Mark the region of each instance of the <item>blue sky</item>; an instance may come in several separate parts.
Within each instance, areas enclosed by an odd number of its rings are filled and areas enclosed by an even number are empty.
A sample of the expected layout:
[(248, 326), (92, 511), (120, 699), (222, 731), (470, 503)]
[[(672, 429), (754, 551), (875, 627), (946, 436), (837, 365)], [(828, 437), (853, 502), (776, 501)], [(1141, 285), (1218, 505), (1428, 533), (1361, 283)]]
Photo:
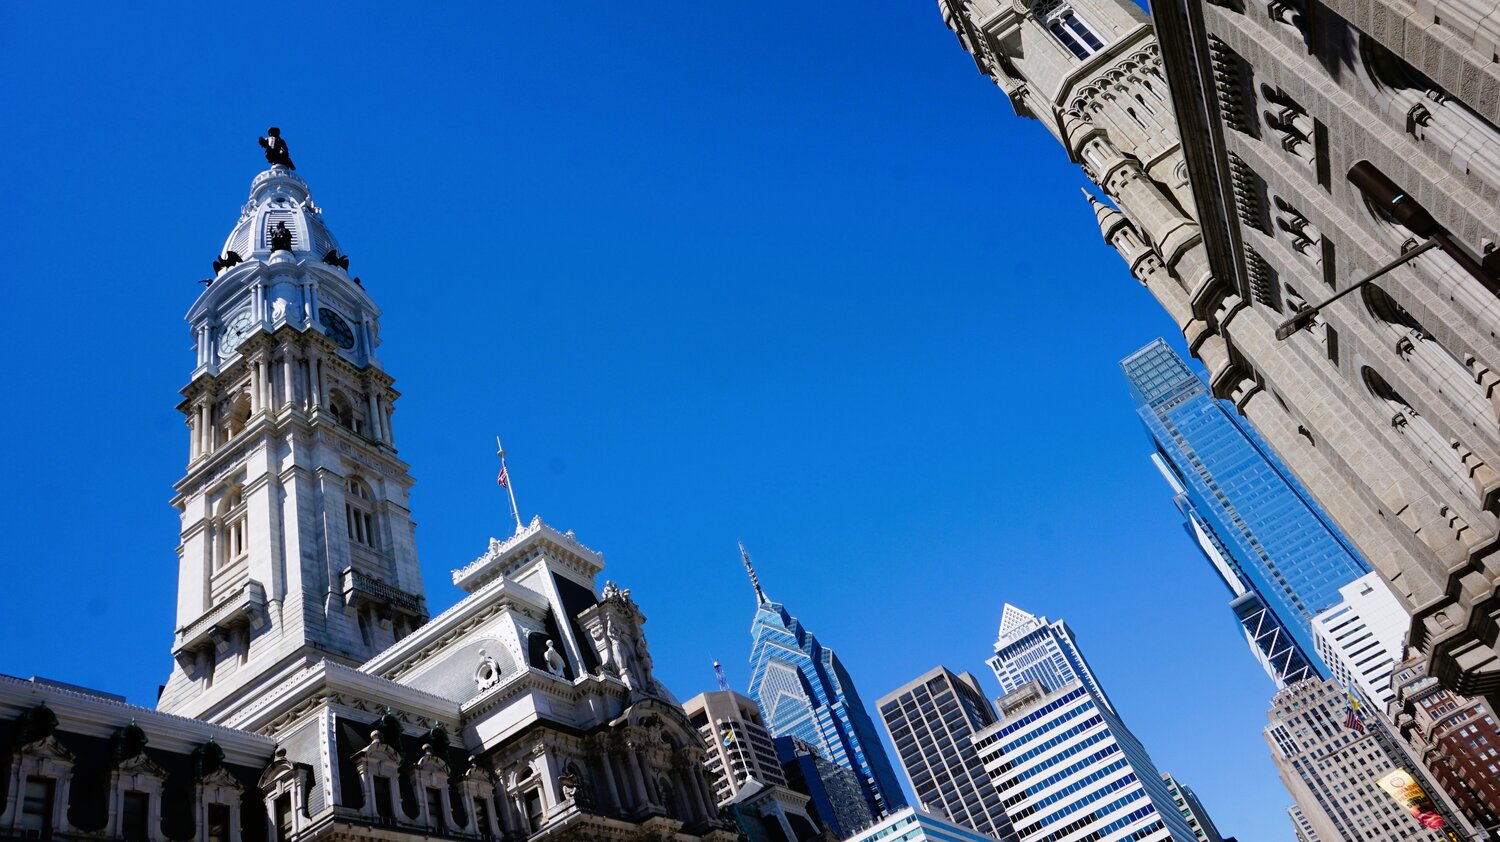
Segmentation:
[(458, 598), (447, 577), (509, 528), (494, 480), (493, 435), (504, 435), (521, 506), (606, 553), (608, 576), (631, 588), (647, 613), (658, 672), (681, 698), (712, 687), (714, 656), (743, 690), (754, 601), (734, 544), (746, 540), (767, 590), (845, 659), (867, 703), (937, 663), (975, 672), (993, 695), (999, 688), (984, 667), (1004, 601), (1069, 622), (1110, 694), (1160, 766), (1195, 788), (1224, 832), (1248, 839), (1291, 839), (1283, 792), (1260, 734), (1272, 689), (1236, 632), (1223, 587), (1183, 534), (1116, 365), (1120, 357), (1175, 328), (1102, 241), (1078, 189), (1084, 179), (1039, 125), (1018, 118), (945, 30), (933, 2), (858, 3), (393, 5), (257, 4), (209, 17), (200, 6), (6, 4), (0, 7), (0, 106), (11, 118), (0, 140), (8, 352), (0, 363), (10, 404), (0, 427), (11, 492), (0, 548), (8, 583), (0, 592), (0, 672), (80, 682), (151, 704), (170, 667), (177, 519), (168, 502), (189, 448), (176, 403), (194, 359), (183, 319), (261, 166), (256, 136), (275, 123), (367, 288), (384, 309), (381, 355), (402, 393), (394, 425), (402, 455), (413, 467), (418, 543), (434, 612)]

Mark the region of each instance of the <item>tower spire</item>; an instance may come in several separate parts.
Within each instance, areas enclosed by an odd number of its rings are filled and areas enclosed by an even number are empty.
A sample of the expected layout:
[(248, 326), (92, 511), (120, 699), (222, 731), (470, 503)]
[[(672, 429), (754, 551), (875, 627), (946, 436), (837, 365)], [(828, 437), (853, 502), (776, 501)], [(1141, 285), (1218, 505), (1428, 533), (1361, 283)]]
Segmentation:
[(714, 658), (713, 667), (719, 690), (729, 690), (729, 685), (725, 673), (722, 666), (718, 660)]
[(743, 562), (755, 591), (758, 604), (765, 604), (767, 600), (763, 592), (749, 554), (742, 541), (739, 541), (739, 547)]

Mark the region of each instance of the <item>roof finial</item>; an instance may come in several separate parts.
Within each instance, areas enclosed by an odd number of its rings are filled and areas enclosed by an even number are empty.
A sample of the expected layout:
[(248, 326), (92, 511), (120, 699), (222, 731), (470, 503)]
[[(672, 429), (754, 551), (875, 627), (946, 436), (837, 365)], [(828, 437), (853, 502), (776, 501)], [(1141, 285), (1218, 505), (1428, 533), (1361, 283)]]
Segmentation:
[(767, 600), (763, 592), (749, 554), (742, 541), (739, 541), (739, 548), (742, 556), (742, 560), (756, 593), (758, 604), (765, 604)]

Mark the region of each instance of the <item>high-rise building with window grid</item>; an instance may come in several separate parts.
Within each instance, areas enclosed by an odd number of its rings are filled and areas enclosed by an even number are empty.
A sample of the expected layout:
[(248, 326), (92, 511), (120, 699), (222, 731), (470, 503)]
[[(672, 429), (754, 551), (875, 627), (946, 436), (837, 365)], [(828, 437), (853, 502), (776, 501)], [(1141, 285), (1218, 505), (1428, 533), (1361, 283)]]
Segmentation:
[(1351, 548), (1294, 476), (1229, 404), (1218, 399), (1167, 343), (1158, 338), (1120, 362), (1142, 421), (1154, 447), (1153, 461), (1171, 486), (1187, 530), (1231, 590), (1231, 606), (1255, 654), (1278, 687), (1313, 675), (1328, 676), (1327, 666), (1318, 659), (1313, 630), (1314, 616), (1341, 601), (1340, 588), (1370, 571), (1364, 560)]
[(972, 743), (972, 735), (996, 722), (995, 713), (973, 674), (956, 674), (940, 665), (881, 698), (876, 704), (907, 777), (923, 809), (944, 814), (949, 820), (963, 824), (999, 840), (1014, 839), (1009, 820)]

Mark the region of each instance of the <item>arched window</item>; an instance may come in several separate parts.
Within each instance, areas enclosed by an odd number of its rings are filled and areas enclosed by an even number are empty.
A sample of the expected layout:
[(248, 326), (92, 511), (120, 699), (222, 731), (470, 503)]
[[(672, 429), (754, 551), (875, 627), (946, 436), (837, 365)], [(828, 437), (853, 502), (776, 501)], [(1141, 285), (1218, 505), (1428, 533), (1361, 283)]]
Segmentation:
[(223, 570), (242, 560), (248, 553), (247, 508), (244, 502), (242, 488), (234, 486), (223, 494), (217, 507), (214, 555), (215, 571)]
[(352, 404), (342, 391), (335, 389), (330, 392), (330, 408), (338, 424), (357, 433), (363, 433), (363, 422), (361, 418), (355, 411)]
[(224, 415), (224, 428), (226, 439), (235, 437), (244, 429), (250, 415), (250, 397), (248, 392), (240, 392), (239, 394), (231, 398), (227, 410)]
[(369, 487), (364, 481), (356, 477), (351, 477), (348, 481), (346, 491), (346, 523), (348, 535), (351, 541), (361, 545), (373, 548), (377, 547), (376, 522), (374, 511), (374, 496)]

